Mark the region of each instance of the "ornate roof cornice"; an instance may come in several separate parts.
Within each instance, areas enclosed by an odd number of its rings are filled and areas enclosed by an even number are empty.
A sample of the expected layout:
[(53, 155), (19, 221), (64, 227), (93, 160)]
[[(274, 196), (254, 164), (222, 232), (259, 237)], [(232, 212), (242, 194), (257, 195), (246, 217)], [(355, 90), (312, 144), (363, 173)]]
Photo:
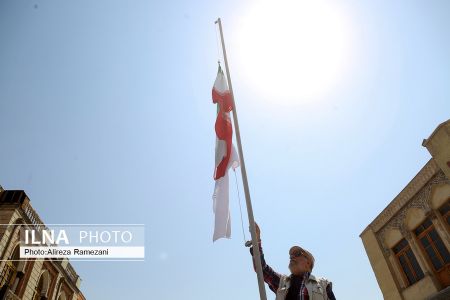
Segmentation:
[(377, 232), (395, 216), (408, 202), (411, 199), (419, 192), (430, 179), (440, 171), (440, 169), (434, 159), (430, 159), (425, 165), (418, 173), (407, 185), (391, 202), (372, 222), (368, 227), (372, 228), (373, 232)]

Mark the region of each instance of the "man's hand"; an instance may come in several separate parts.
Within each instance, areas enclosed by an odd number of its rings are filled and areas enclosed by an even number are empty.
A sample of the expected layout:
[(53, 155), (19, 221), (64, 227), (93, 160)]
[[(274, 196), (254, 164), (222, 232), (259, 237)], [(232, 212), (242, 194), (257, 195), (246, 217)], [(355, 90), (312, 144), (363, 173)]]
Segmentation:
[[(260, 233), (260, 229), (257, 223), (255, 221), (255, 229), (257, 242), (261, 242)], [(247, 241), (245, 244), (246, 247), (251, 247), (252, 245), (252, 241), (250, 240), (251, 241)], [(250, 233), (251, 232), (251, 228), (249, 228)]]
[(261, 241), (260, 234), (260, 229), (257, 223), (255, 221), (255, 225), (256, 237), (258, 242)]

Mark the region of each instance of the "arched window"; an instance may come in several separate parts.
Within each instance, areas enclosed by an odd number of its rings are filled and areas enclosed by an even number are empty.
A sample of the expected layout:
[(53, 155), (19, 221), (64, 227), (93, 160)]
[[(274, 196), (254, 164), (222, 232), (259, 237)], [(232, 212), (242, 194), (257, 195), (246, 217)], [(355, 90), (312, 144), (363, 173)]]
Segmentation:
[(39, 281), (34, 290), (33, 297), (32, 299), (35, 300), (47, 299), (46, 297), (49, 284), (49, 274), (47, 270), (44, 270), (41, 274)]
[(37, 286), (35, 288), (33, 296), (33, 300), (40, 300), (44, 284), (44, 280), (43, 276), (41, 276)]

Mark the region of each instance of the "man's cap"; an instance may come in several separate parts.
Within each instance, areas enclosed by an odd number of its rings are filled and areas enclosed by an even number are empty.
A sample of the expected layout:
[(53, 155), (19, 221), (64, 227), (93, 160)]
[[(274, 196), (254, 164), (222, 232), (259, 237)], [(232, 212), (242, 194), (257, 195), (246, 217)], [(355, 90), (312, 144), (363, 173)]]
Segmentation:
[(310, 252), (299, 246), (292, 246), (289, 251), (289, 255), (291, 255), (301, 253), (299, 254), (305, 257), (306, 257), (311, 264), (311, 270), (313, 269), (315, 260), (313, 255)]

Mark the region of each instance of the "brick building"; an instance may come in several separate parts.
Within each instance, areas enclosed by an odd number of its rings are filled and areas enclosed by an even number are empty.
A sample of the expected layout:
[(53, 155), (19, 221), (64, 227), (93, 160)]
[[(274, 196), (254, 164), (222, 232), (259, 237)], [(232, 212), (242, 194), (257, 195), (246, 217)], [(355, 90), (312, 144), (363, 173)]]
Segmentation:
[(79, 289), (81, 280), (67, 259), (48, 259), (40, 260), (34, 259), (24, 260), (20, 260), (19, 255), (20, 229), (36, 229), (40, 231), (44, 227), (41, 219), (31, 205), (29, 199), (24, 191), (18, 190), (4, 190), (0, 185), (0, 225), (0, 273), (0, 299), (48, 300), (84, 300), (85, 298)]

